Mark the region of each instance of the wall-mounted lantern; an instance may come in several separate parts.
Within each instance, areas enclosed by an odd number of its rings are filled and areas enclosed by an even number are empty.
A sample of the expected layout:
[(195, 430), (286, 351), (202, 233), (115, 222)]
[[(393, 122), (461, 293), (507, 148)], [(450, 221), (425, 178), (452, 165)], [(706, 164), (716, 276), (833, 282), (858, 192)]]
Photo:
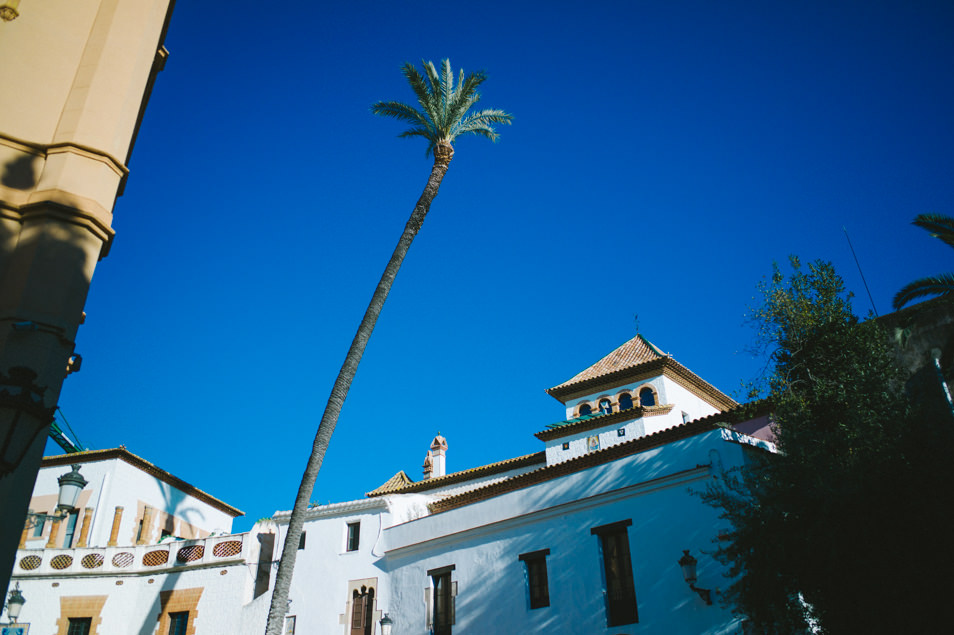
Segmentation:
[(679, 559), (678, 563), (682, 569), (683, 575), (685, 580), (691, 589), (697, 593), (704, 602), (708, 605), (712, 605), (711, 591), (707, 589), (696, 587), (695, 583), (697, 579), (696, 571), (697, 559), (690, 555), (689, 550), (683, 550), (683, 556)]
[(379, 622), (381, 627), (381, 631), (382, 635), (390, 635), (392, 626), (392, 620), (386, 612)]
[(24, 597), (20, 591), (19, 582), (17, 582), (16, 588), (11, 591), (5, 604), (6, 612), (11, 625), (17, 623), (21, 610), (26, 601)]
[(58, 477), (59, 488), (58, 503), (54, 515), (29, 512), (26, 523), (27, 528), (32, 528), (45, 521), (58, 522), (65, 518), (76, 509), (76, 503), (80, 492), (89, 482), (79, 473), (80, 465), (73, 463), (71, 471)]

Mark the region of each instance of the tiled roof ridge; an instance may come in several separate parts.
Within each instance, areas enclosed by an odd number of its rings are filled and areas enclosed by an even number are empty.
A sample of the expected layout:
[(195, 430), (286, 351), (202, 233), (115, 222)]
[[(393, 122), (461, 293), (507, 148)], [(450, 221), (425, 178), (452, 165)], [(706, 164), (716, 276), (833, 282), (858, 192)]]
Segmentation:
[(386, 494), (396, 489), (410, 485), (415, 482), (408, 476), (404, 470), (400, 470), (384, 483), (374, 490), (373, 490), (365, 495), (369, 497)]
[(717, 428), (726, 420), (732, 422), (752, 404), (743, 404), (731, 409), (683, 424), (679, 424), (640, 438), (613, 446), (559, 463), (547, 466), (494, 483), (430, 503), (429, 508), (432, 513), (445, 511), (516, 490), (564, 475), (573, 473), (666, 444), (708, 432)]
[(568, 380), (546, 391), (548, 393), (561, 390), (566, 387), (588, 380), (596, 379), (628, 368), (632, 368), (653, 360), (666, 356), (661, 350), (650, 342), (643, 336), (637, 333), (637, 335), (618, 346), (609, 353)]
[(700, 377), (670, 356), (665, 356), (635, 366), (621, 369), (605, 375), (582, 380), (574, 384), (566, 384), (546, 390), (547, 393), (561, 401), (585, 394), (594, 387), (606, 384), (620, 384), (630, 380), (652, 376), (656, 373), (670, 371), (671, 377), (680, 378), (700, 392), (700, 396), (711, 405), (722, 410), (727, 410), (738, 406), (737, 402), (714, 386)]
[(433, 478), (426, 479), (393, 489), (385, 489), (383, 485), (366, 494), (367, 498), (389, 494), (410, 493), (432, 489), (469, 480), (473, 478), (493, 474), (528, 465), (545, 461), (545, 450), (534, 453), (508, 459)]
[(244, 512), (186, 482), (143, 458), (129, 451), (124, 447), (97, 450), (86, 450), (74, 453), (44, 457), (41, 462), (41, 467), (99, 462), (112, 459), (119, 459), (163, 481), (233, 517), (244, 516)]

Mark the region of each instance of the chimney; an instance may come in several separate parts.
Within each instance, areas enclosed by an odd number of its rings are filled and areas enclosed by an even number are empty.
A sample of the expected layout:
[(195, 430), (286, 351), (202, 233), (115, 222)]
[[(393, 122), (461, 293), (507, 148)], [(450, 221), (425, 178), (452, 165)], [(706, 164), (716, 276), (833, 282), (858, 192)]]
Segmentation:
[(433, 459), (430, 450), (428, 450), (423, 467), (423, 477), (425, 480), (431, 478), (433, 470)]
[(432, 477), (440, 477), (446, 475), (446, 452), (448, 445), (445, 438), (439, 432), (432, 442), (429, 453), (432, 460)]

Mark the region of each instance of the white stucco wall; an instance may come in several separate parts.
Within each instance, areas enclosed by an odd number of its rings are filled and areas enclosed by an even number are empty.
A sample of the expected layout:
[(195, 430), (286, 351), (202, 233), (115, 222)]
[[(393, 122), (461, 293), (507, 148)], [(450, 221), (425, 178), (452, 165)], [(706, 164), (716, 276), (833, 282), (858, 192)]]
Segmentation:
[[(457, 584), (455, 632), (519, 633), (538, 632), (635, 634), (639, 633), (708, 634), (735, 632), (739, 625), (728, 612), (716, 606), (708, 606), (684, 583), (677, 561), (687, 548), (699, 559), (699, 586), (711, 589), (725, 583), (719, 565), (701, 552), (712, 548), (711, 540), (722, 525), (717, 514), (688, 490), (704, 488), (709, 476), (709, 452), (716, 449), (725, 468), (742, 461), (740, 447), (724, 442), (720, 432), (715, 431), (480, 502), (399, 525), (385, 530), (391, 591), (388, 609), (395, 622), (395, 633), (425, 632), (425, 589), (431, 585), (427, 570), (455, 564), (452, 578)], [(589, 533), (592, 527), (628, 519), (633, 521), (628, 530), (640, 623), (607, 628), (599, 539)], [(551, 607), (530, 610), (524, 564), (517, 559), (520, 554), (550, 548), (547, 559)]]
[[(119, 544), (134, 544), (142, 506), (146, 505), (176, 517), (201, 530), (205, 535), (216, 530), (228, 533), (232, 527), (232, 517), (223, 511), (188, 494), (120, 459), (117, 458), (81, 464), (80, 473), (89, 482), (80, 494), (77, 508), (93, 507), (94, 511), (89, 534), (89, 546), (105, 546), (109, 539), (116, 505), (124, 508), (118, 539)], [(43, 467), (38, 474), (31, 506), (36, 512), (53, 513), (59, 486), (57, 478), (70, 471), (70, 466)], [(32, 538), (32, 531), (26, 546), (41, 549), (45, 544), (46, 538)], [(154, 513), (152, 535), (157, 540), (160, 534), (159, 520)], [(80, 529), (79, 524), (75, 529), (78, 537)]]

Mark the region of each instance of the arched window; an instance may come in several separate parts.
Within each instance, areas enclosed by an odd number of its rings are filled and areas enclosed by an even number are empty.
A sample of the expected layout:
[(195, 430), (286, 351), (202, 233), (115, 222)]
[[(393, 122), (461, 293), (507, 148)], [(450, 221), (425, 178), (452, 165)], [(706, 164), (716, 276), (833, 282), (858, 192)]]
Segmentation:
[(579, 407), (579, 416), (581, 416), (588, 415), (592, 413), (592, 409), (590, 405), (588, 404), (584, 404)]
[(374, 588), (369, 589), (362, 586), (360, 592), (356, 588), (353, 592), (352, 617), (350, 635), (371, 635), (373, 629), (374, 595)]
[(607, 414), (612, 412), (612, 405), (609, 399), (605, 398), (599, 401), (599, 409), (602, 414)]
[(645, 407), (648, 406), (655, 406), (656, 404), (655, 395), (653, 391), (650, 387), (643, 387), (639, 393), (640, 405)]
[(622, 393), (619, 397), (619, 404), (620, 410), (627, 410), (633, 408), (633, 403), (631, 395), (628, 393)]

